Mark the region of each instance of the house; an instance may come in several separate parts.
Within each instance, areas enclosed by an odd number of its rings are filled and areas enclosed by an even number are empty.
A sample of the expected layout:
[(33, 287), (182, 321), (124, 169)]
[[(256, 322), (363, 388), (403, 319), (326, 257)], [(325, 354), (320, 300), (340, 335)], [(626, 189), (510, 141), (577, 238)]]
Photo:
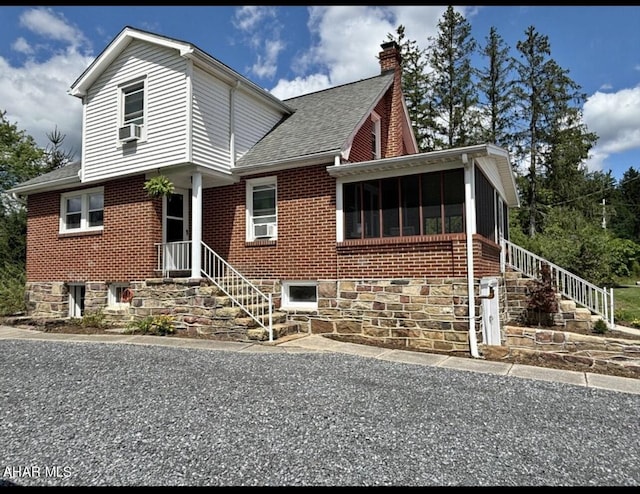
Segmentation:
[[(274, 338), (274, 309), (309, 332), (347, 334), (404, 341), (409, 348), (478, 352), (482, 301), (494, 299), (495, 323), (505, 319), (503, 239), (508, 239), (508, 210), (519, 203), (508, 152), (491, 143), (419, 154), (401, 87), (401, 57), (396, 42), (381, 44), (379, 75), (282, 101), (190, 43), (126, 26), (70, 87), (69, 94), (83, 100), (81, 160), (18, 185), (11, 192), (26, 199), (28, 212), (26, 293), (29, 315), (44, 317), (80, 317), (88, 310), (102, 310), (114, 317), (132, 318), (161, 312), (174, 314), (181, 325), (212, 325), (220, 289), (258, 323), (263, 338)], [(151, 198), (143, 188), (148, 178), (167, 176), (176, 188), (169, 197)]]

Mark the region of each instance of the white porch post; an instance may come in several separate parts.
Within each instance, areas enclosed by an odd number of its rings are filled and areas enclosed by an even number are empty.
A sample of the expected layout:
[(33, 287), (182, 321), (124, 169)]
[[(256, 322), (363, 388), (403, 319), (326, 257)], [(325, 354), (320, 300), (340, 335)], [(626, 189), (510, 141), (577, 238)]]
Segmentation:
[(202, 231), (202, 175), (199, 171), (192, 174), (191, 214), (192, 229), (191, 238), (191, 278), (201, 278), (201, 253)]
[(476, 358), (480, 357), (478, 350), (475, 326), (476, 319), (475, 308), (474, 280), (473, 235), (476, 231), (475, 202), (475, 191), (474, 168), (473, 160), (469, 160), (466, 153), (461, 156), (464, 167), (465, 209), (466, 226), (465, 224), (466, 238), (467, 264), (467, 288), (468, 292), (469, 340), (471, 355)]

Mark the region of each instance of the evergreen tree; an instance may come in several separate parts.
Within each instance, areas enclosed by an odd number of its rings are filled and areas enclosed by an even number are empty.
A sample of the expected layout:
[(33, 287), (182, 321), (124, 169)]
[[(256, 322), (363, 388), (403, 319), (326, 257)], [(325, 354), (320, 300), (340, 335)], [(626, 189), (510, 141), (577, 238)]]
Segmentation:
[(492, 26), (486, 40), (486, 44), (481, 48), (480, 52), (487, 60), (486, 68), (478, 70), (478, 88), (481, 101), (481, 122), (482, 132), (481, 137), (482, 141), (495, 144), (509, 150), (512, 142), (511, 131), (514, 121), (515, 100), (512, 87), (512, 76), (514, 64), (514, 60), (509, 54), (509, 48), (505, 43), (503, 39), (497, 32), (496, 28)]
[(554, 190), (559, 190), (561, 195), (565, 199), (575, 196), (574, 192), (566, 193), (585, 171), (581, 166), (596, 138), (595, 134), (589, 134), (580, 122), (580, 114), (576, 107), (585, 99), (579, 86), (568, 77), (568, 72), (560, 68), (550, 56), (551, 52), (548, 37), (538, 33), (531, 25), (525, 32), (526, 39), (517, 43), (522, 61), (516, 60), (515, 65), (518, 76), (514, 89), (518, 104), (517, 109), (520, 126), (516, 131), (514, 153), (517, 161), (521, 163), (523, 175), (518, 181), (523, 202), (522, 210), (528, 235), (532, 237), (544, 227), (542, 219), (546, 204), (553, 202)]
[(71, 163), (75, 155), (73, 150), (68, 151), (61, 148), (66, 136), (61, 133), (56, 126), (52, 132), (47, 133), (47, 137), (50, 142), (45, 150), (46, 171), (51, 171)]
[(433, 96), (433, 104), (438, 117), (433, 132), (435, 149), (445, 149), (479, 143), (479, 138), (475, 135), (479, 127), (476, 109), (478, 97), (474, 87), (474, 71), (471, 64), (471, 58), (476, 49), (476, 42), (471, 36), (471, 26), (461, 14), (449, 6), (438, 23), (438, 34), (435, 38), (429, 37), (430, 46), (427, 52), (427, 61), (432, 70), (430, 77), (430, 84)]
[(419, 48), (417, 41), (406, 38), (404, 25), (399, 25), (395, 35), (390, 33), (387, 36), (388, 40), (398, 43), (401, 55), (403, 72), (402, 77), (402, 87), (409, 115), (419, 148), (420, 152), (432, 151), (434, 147), (429, 130), (434, 127), (435, 117), (431, 101), (425, 53), (424, 49)]

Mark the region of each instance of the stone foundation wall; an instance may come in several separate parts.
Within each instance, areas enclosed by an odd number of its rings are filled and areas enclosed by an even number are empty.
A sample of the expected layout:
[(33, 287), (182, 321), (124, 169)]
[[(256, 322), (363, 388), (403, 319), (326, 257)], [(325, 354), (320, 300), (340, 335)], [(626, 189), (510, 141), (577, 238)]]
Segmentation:
[[(358, 335), (409, 349), (436, 350), (440, 352), (469, 352), (468, 322), (469, 318), (467, 284), (466, 278), (424, 278), (420, 279), (405, 279), (320, 281), (318, 285), (318, 310), (287, 310), (288, 319), (298, 323), (302, 331), (317, 334)], [(182, 278), (178, 279), (151, 279), (131, 282), (129, 286), (133, 291), (134, 297), (130, 304), (108, 307), (108, 285), (103, 282), (85, 283), (85, 314), (101, 310), (107, 321), (124, 323), (151, 315), (170, 314), (174, 316), (178, 327), (232, 326), (238, 310), (232, 307), (222, 307), (216, 289), (203, 281)], [(29, 314), (33, 317), (68, 317), (68, 289), (63, 283), (33, 283), (27, 288), (31, 303)], [(276, 309), (280, 308), (280, 283), (268, 280), (254, 280), (254, 284), (266, 293), (274, 293), (273, 300)], [(481, 343), (481, 308), (477, 299), (476, 313), (476, 340)]]
[[(468, 322), (469, 318), (467, 282), (466, 278), (347, 280), (320, 282), (318, 288), (318, 311), (294, 312), (291, 317), (307, 324), (309, 333), (358, 336), (410, 349), (435, 350), (442, 352), (469, 352)], [(477, 338), (481, 339), (479, 319), (476, 325)]]
[(54, 318), (62, 318), (67, 317), (69, 312), (68, 295), (68, 289), (65, 283), (59, 282), (26, 282), (25, 301), (28, 314), (33, 317)]

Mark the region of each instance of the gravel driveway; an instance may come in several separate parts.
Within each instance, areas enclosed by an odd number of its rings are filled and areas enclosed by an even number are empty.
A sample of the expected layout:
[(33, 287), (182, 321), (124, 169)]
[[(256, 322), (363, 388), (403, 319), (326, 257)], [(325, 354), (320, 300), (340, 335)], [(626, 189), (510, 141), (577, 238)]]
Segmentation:
[(0, 484), (67, 486), (342, 486), (525, 486), (640, 486), (640, 395), (556, 383), (400, 363), (334, 353), (244, 353), (139, 345), (0, 340), (1, 383), (0, 390)]

